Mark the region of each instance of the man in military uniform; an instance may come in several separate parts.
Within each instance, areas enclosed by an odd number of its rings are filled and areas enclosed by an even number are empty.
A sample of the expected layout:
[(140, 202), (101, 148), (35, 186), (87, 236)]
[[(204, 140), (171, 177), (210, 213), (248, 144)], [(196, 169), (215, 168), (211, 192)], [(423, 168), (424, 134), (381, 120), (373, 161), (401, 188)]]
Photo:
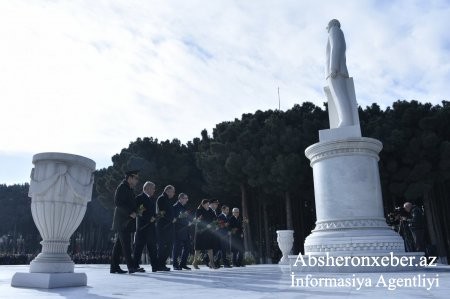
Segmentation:
[[(192, 270), (187, 265), (187, 260), (190, 250), (189, 218), (187, 210), (185, 206), (188, 201), (188, 195), (184, 193), (180, 193), (178, 197), (178, 201), (173, 205), (174, 216), (176, 220), (174, 224), (174, 242), (172, 255), (173, 263), (173, 269), (176, 270)], [(180, 257), (180, 262), (177, 261)]]
[[(139, 266), (139, 262), (144, 248), (146, 245), (149, 255), (152, 268), (152, 272), (156, 272), (158, 268), (157, 256), (156, 237), (156, 229), (155, 225), (156, 215), (156, 200), (152, 197), (155, 192), (155, 183), (148, 181), (143, 186), (143, 192), (136, 197), (137, 208), (141, 215), (138, 214), (137, 221), (135, 239), (134, 254), (135, 266), (140, 269)], [(140, 270), (142, 272), (146, 271)]]
[(243, 260), (244, 251), (243, 240), (243, 224), (242, 220), (239, 216), (239, 208), (232, 208), (232, 215), (229, 221), (229, 226), (231, 234), (231, 242), (232, 258), (233, 266), (240, 267), (244, 267)]
[(166, 261), (170, 254), (172, 249), (173, 237), (173, 224), (175, 221), (173, 213), (173, 204), (172, 200), (175, 194), (175, 186), (169, 185), (164, 188), (164, 192), (158, 197), (157, 202), (157, 213), (159, 216), (156, 226), (157, 231), (158, 247), (157, 251), (158, 253), (159, 266), (158, 269), (160, 271), (170, 271), (170, 268), (166, 267)]
[(130, 274), (138, 271), (131, 256), (131, 234), (135, 231), (136, 225), (135, 219), (136, 217), (136, 208), (135, 197), (133, 189), (138, 182), (138, 171), (127, 171), (126, 174), (125, 179), (120, 183), (115, 192), (114, 201), (115, 207), (112, 228), (116, 233), (116, 238), (112, 253), (110, 269), (110, 273), (117, 273), (121, 274), (127, 272), (120, 268), (120, 255), (122, 254), (126, 260), (128, 271)]

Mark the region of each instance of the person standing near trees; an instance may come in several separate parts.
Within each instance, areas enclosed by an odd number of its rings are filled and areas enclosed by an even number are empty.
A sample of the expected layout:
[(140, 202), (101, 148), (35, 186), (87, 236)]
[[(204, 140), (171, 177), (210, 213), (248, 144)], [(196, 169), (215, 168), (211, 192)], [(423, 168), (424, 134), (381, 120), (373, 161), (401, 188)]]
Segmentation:
[[(192, 270), (187, 265), (187, 260), (190, 250), (189, 217), (186, 207), (185, 207), (188, 201), (188, 195), (184, 193), (180, 193), (178, 197), (178, 201), (173, 205), (174, 216), (176, 220), (174, 224), (174, 240), (172, 256), (174, 270)], [(180, 263), (178, 260), (180, 257)]]
[(213, 244), (212, 240), (211, 223), (214, 219), (213, 214), (209, 210), (209, 199), (203, 199), (201, 203), (198, 207), (196, 211), (195, 218), (196, 225), (195, 230), (194, 247), (195, 251), (192, 265), (195, 269), (199, 269), (198, 264), (198, 260), (201, 251), (207, 251), (208, 256), (209, 260), (209, 267), (213, 269), (216, 268), (213, 261)]
[(120, 183), (115, 192), (114, 201), (115, 207), (112, 228), (116, 233), (116, 238), (112, 253), (110, 269), (110, 273), (117, 273), (121, 274), (127, 272), (120, 268), (120, 255), (123, 255), (127, 264), (128, 271), (130, 274), (138, 271), (131, 256), (131, 234), (135, 231), (136, 225), (135, 219), (137, 215), (136, 210), (135, 196), (133, 190), (139, 179), (137, 170), (136, 170), (126, 172), (124, 180)]
[(238, 208), (232, 208), (232, 215), (229, 221), (229, 227), (231, 234), (231, 242), (232, 260), (233, 266), (240, 267), (244, 267), (243, 260), (244, 251), (243, 244), (244, 244), (243, 237), (243, 221), (239, 216), (240, 212)]
[(220, 247), (217, 256), (218, 263), (220, 264), (221, 259), (225, 268), (231, 268), (230, 263), (227, 257), (227, 254), (229, 246), (229, 215), (229, 207), (223, 204), (221, 208), (222, 213), (218, 217), (218, 226), (219, 228), (218, 233), (220, 241)]
[(159, 218), (156, 225), (157, 232), (158, 248), (157, 248), (159, 264), (158, 270), (163, 271), (170, 271), (170, 268), (166, 267), (166, 263), (167, 259), (170, 255), (172, 247), (173, 239), (173, 224), (175, 220), (173, 213), (173, 205), (172, 200), (175, 195), (175, 187), (171, 185), (167, 185), (164, 189), (164, 192), (158, 197), (157, 202), (157, 214)]
[(405, 211), (409, 213), (411, 217), (407, 221), (414, 240), (415, 251), (420, 252), (425, 252), (425, 222), (423, 210), (419, 206), (414, 205), (410, 202), (405, 202), (404, 207)]
[[(211, 240), (212, 244), (214, 261), (213, 261), (216, 268), (219, 268), (217, 257), (220, 247), (219, 228), (217, 224), (218, 224), (218, 214), (217, 209), (219, 205), (219, 201), (216, 199), (212, 199), (214, 200), (210, 200), (209, 207), (209, 212), (211, 213), (212, 221), (210, 231), (211, 229)], [(207, 257), (205, 261), (208, 265), (209, 263), (209, 257)]]
[(148, 181), (143, 186), (143, 192), (136, 197), (136, 203), (139, 211), (140, 209), (142, 214), (137, 216), (136, 231), (135, 237), (134, 254), (133, 253), (136, 269), (137, 267), (141, 273), (146, 271), (139, 267), (139, 263), (144, 247), (147, 247), (153, 272), (157, 271), (159, 265), (157, 259), (156, 234), (156, 229), (155, 225), (156, 215), (156, 201), (153, 197), (155, 190), (155, 183)]

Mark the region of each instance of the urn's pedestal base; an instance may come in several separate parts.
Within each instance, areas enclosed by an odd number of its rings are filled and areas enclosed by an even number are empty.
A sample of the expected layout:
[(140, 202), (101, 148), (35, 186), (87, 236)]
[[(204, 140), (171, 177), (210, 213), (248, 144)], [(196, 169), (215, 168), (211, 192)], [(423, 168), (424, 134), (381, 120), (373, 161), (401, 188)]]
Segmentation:
[(36, 288), (42, 288), (47, 289), (67, 287), (72, 287), (87, 286), (87, 277), (85, 273), (21, 273), (19, 272), (14, 274), (11, 282), (11, 286), (15, 287)]
[[(61, 253), (41, 252), (36, 258), (31, 261), (30, 266), (30, 273), (74, 273), (74, 263), (71, 259), (67, 253)], [(65, 249), (67, 252), (67, 244)], [(40, 242), (43, 243), (44, 241)]]
[(298, 273), (361, 273), (384, 272), (394, 272), (415, 271), (426, 268), (424, 262), (426, 259), (423, 252), (392, 252), (388, 253), (362, 252), (357, 254), (342, 253), (338, 254), (308, 255), (290, 255), (289, 258), (291, 272)]
[(278, 263), (280, 265), (288, 265), (290, 264), (289, 259), (289, 257), (287, 257), (283, 256)]

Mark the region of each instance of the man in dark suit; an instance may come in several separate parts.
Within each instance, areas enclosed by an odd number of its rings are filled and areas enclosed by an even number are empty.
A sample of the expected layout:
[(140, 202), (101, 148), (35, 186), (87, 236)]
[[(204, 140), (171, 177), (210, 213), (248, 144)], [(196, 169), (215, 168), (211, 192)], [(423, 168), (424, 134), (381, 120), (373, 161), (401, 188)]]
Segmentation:
[(411, 216), (407, 220), (414, 242), (414, 251), (419, 252), (424, 252), (426, 248), (425, 243), (425, 218), (424, 211), (418, 206), (414, 205), (410, 202), (406, 202), (404, 205), (404, 210)]
[[(173, 205), (173, 210), (174, 216), (176, 220), (174, 224), (174, 242), (172, 254), (173, 264), (173, 270), (181, 270), (183, 269), (190, 270), (192, 269), (187, 266), (187, 260), (190, 250), (189, 218), (187, 210), (185, 206), (188, 201), (188, 195), (184, 193), (180, 193), (178, 197), (178, 201)], [(180, 262), (177, 261), (180, 257)]]
[(218, 263), (220, 264), (220, 260), (222, 259), (225, 268), (231, 268), (230, 263), (227, 257), (227, 253), (229, 250), (230, 245), (229, 240), (229, 206), (223, 205), (221, 209), (222, 213), (218, 217), (218, 224), (219, 230), (218, 230), (220, 241), (220, 247), (217, 256)]
[[(214, 224), (213, 223), (212, 232), (212, 238), (213, 252), (214, 262), (215, 268), (220, 268), (220, 265), (217, 258), (220, 247), (220, 241), (219, 234), (218, 232), (219, 228), (217, 225), (218, 216), (217, 209), (219, 205), (219, 201), (216, 199), (214, 199), (210, 201), (209, 207), (209, 211), (212, 215)], [(205, 258), (205, 263), (209, 264), (209, 259), (207, 255)]]
[(232, 211), (232, 215), (229, 221), (229, 226), (231, 234), (231, 244), (232, 258), (233, 266), (240, 267), (244, 267), (243, 260), (244, 251), (243, 232), (243, 225), (242, 220), (239, 216), (239, 209), (234, 207)]
[(157, 202), (157, 213), (161, 216), (158, 220), (156, 225), (158, 245), (158, 249), (157, 249), (159, 264), (158, 270), (163, 271), (170, 271), (170, 268), (166, 267), (166, 262), (171, 252), (173, 240), (173, 224), (175, 221), (173, 214), (173, 204), (172, 200), (175, 194), (175, 186), (169, 185), (164, 188), (164, 192), (158, 197)]
[(112, 228), (116, 233), (116, 240), (113, 248), (111, 260), (110, 273), (120, 273), (118, 274), (126, 273), (126, 271), (122, 270), (119, 265), (120, 261), (120, 255), (122, 254), (126, 260), (128, 271), (130, 274), (138, 271), (131, 256), (131, 234), (135, 231), (136, 225), (135, 219), (136, 217), (136, 208), (135, 197), (133, 189), (138, 182), (138, 171), (127, 171), (126, 174), (125, 179), (120, 183), (115, 192), (114, 201), (115, 207)]
[(156, 236), (156, 229), (155, 225), (156, 215), (156, 200), (152, 197), (155, 192), (155, 183), (148, 181), (143, 186), (143, 192), (136, 197), (136, 202), (139, 213), (138, 212), (135, 238), (134, 255), (135, 265), (139, 270), (141, 272), (146, 272), (141, 268), (139, 268), (139, 263), (144, 248), (146, 245), (149, 255), (152, 268), (152, 272), (156, 272), (158, 267), (157, 257)]

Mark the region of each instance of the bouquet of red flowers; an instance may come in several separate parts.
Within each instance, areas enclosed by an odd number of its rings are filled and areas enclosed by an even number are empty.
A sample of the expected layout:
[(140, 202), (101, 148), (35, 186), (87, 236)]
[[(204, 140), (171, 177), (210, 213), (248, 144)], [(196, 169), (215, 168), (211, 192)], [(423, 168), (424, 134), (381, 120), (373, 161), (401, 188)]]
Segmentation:
[(217, 220), (217, 224), (220, 229), (223, 229), (227, 227), (228, 225), (228, 223), (222, 219), (218, 219), (220, 220)]

